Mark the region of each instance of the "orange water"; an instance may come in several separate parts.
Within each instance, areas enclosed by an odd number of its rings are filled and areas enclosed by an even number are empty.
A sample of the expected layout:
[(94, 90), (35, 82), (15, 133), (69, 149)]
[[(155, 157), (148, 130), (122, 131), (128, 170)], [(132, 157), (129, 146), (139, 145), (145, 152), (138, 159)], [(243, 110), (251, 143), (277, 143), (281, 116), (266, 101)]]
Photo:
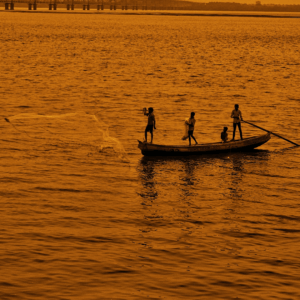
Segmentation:
[[(145, 16), (2, 13), (0, 21), (0, 61), (1, 141), (0, 160), (1, 198), (0, 241), (0, 299), (299, 299), (300, 192), (299, 149), (275, 136), (256, 152), (181, 158), (143, 158), (137, 146), (137, 139), (142, 140), (146, 121), (142, 111), (143, 107), (153, 106), (157, 122), (154, 143), (182, 144), (183, 122), (192, 110), (196, 112), (195, 135), (200, 143), (219, 141), (222, 128), (228, 125), (230, 138), (232, 134), (230, 113), (237, 102), (245, 119), (299, 143), (300, 82), (299, 19), (232, 17)], [(261, 134), (259, 130), (243, 123), (244, 137)]]

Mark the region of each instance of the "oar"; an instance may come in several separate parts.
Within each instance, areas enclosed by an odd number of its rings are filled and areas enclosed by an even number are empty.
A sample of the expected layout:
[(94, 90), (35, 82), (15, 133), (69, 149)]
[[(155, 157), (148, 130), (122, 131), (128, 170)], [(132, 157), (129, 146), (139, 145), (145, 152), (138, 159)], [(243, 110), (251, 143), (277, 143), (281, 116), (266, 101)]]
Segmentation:
[(298, 144), (291, 141), (281, 136), (270, 131), (260, 127), (247, 121), (244, 120), (242, 121), (248, 124), (258, 128), (262, 130), (272, 134), (291, 143), (297, 146), (299, 146)]

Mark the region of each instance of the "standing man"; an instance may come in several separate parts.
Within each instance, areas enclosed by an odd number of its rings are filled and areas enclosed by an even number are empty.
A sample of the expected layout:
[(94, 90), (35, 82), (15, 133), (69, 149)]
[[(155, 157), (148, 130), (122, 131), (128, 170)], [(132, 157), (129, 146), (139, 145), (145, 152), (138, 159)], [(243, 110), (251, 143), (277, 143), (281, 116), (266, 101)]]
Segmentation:
[(237, 104), (235, 104), (235, 108), (232, 112), (231, 114), (231, 118), (233, 118), (233, 136), (232, 140), (236, 139), (235, 138), (235, 134), (236, 128), (237, 125), (239, 128), (239, 129), (241, 140), (243, 140), (242, 133), (241, 125), (241, 121), (243, 121), (242, 114), (240, 110), (239, 109), (239, 105)]
[(144, 115), (147, 115), (148, 117), (148, 122), (145, 131), (145, 142), (147, 142), (147, 132), (150, 132), (151, 136), (151, 144), (153, 141), (153, 128), (156, 129), (155, 125), (156, 125), (155, 117), (153, 111), (154, 111), (152, 107), (149, 107), (148, 112), (148, 114), (144, 108)]
[(188, 121), (187, 123), (189, 126), (188, 134), (189, 142), (189, 146), (191, 146), (191, 136), (195, 142), (195, 144), (198, 144), (194, 136), (193, 135), (195, 124), (196, 121), (194, 117), (195, 116), (195, 112), (191, 112), (191, 116)]

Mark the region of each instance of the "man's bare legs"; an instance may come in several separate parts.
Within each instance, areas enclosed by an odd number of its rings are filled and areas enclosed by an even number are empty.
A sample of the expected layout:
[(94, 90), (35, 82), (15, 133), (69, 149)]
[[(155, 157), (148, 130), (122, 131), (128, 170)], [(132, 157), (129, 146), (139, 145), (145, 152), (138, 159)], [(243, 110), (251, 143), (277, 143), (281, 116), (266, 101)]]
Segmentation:
[[(146, 128), (145, 133), (145, 141), (147, 144), (147, 132), (148, 132)], [(151, 136), (151, 145), (153, 142), (153, 132), (150, 132)]]
[(239, 128), (239, 129), (241, 140), (243, 140), (242, 134), (241, 123), (240, 122), (238, 123), (234, 123), (233, 126), (233, 136), (232, 140), (236, 139), (235, 138), (236, 126), (240, 127)]
[(195, 142), (195, 144), (199, 144), (198, 143), (194, 136), (192, 135), (194, 134), (189, 134), (189, 146), (191, 146), (191, 136)]

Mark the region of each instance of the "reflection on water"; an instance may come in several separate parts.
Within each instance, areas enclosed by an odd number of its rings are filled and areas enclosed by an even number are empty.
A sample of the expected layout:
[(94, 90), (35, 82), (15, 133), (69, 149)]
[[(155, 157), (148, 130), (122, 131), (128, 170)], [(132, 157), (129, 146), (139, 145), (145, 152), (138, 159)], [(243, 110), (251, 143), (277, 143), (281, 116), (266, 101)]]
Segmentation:
[[(224, 194), (224, 189), (229, 191), (228, 197), (232, 199), (241, 199), (245, 194), (245, 187), (251, 184), (249, 177), (244, 174), (256, 172), (247, 166), (249, 165), (267, 161), (269, 157), (269, 151), (263, 150), (255, 150), (250, 152), (244, 153), (221, 154), (181, 157), (143, 157), (140, 161), (138, 167), (138, 171), (143, 191), (138, 194), (145, 199), (157, 199), (159, 196), (159, 189), (163, 186), (172, 186), (172, 192), (177, 191), (176, 196), (182, 199), (186, 199), (202, 195), (199, 191), (208, 180), (210, 189), (216, 188)], [(259, 170), (266, 173), (268, 170)], [(170, 175), (170, 170), (173, 175)]]
[(230, 196), (234, 199), (238, 199), (242, 197), (243, 193), (242, 183), (243, 179), (244, 165), (243, 159), (239, 156), (233, 156), (231, 159), (232, 167), (232, 171), (230, 175), (231, 179)]
[(193, 186), (197, 183), (197, 180), (195, 174), (196, 169), (200, 168), (200, 165), (198, 160), (190, 160), (186, 159), (182, 161), (183, 165), (183, 170), (182, 175), (180, 179), (181, 181), (182, 197), (183, 199), (187, 199), (191, 197), (196, 196)]
[[(269, 151), (263, 150), (255, 150), (249, 153), (233, 155), (231, 158), (231, 166), (232, 170), (230, 174), (231, 181), (230, 190), (230, 197), (233, 199), (240, 199), (245, 198), (245, 191), (246, 191), (245, 187), (251, 186), (251, 178), (249, 178), (248, 173), (251, 173), (250, 169), (247, 165), (256, 164), (259, 162), (264, 162), (264, 165), (268, 161), (269, 155)], [(267, 172), (266, 168), (263, 168), (264, 171)]]
[[(146, 199), (148, 198), (152, 200), (156, 199), (158, 195), (156, 190), (155, 187), (155, 177), (154, 179), (155, 172), (154, 170), (155, 166), (155, 162), (154, 160), (150, 160), (142, 159), (140, 162), (140, 166), (141, 172), (139, 173), (140, 175), (141, 182), (143, 186), (143, 192), (139, 195)], [(147, 192), (145, 194), (144, 190), (145, 191)]]
[[(164, 249), (171, 259), (168, 265), (169, 270), (176, 270), (182, 276), (187, 276), (181, 273), (185, 269), (193, 276), (200, 278), (207, 275), (211, 268), (221, 270), (222, 275), (218, 276), (209, 284), (218, 286), (224, 278), (224, 274), (229, 277), (224, 285), (234, 287), (237, 283), (244, 284), (250, 284), (247, 279), (254, 272), (259, 277), (251, 279), (258, 285), (265, 285), (269, 278), (258, 275), (266, 269), (273, 270), (280, 268), (269, 256), (279, 257), (281, 252), (273, 253), (275, 243), (273, 224), (270, 218), (275, 205), (269, 195), (275, 193), (276, 188), (271, 161), (274, 153), (262, 150), (256, 150), (252, 152), (215, 155), (209, 155), (186, 157), (144, 157), (140, 160), (137, 168), (140, 182), (138, 189), (142, 202), (141, 218), (148, 222), (140, 224), (139, 228), (142, 233), (143, 244), (152, 250), (146, 253), (150, 259), (156, 257), (156, 250)], [(211, 299), (231, 299), (220, 294)], [(165, 284), (173, 284), (171, 278)], [(183, 264), (188, 260), (188, 265)]]

